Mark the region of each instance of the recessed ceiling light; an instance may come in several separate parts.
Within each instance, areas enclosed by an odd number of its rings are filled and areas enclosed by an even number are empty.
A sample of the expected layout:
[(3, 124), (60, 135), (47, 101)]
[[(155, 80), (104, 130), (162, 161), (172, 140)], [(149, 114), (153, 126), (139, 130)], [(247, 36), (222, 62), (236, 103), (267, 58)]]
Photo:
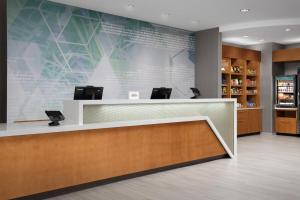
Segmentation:
[(134, 4), (128, 4), (126, 7), (127, 10), (130, 11), (134, 10), (135, 6)]
[(168, 13), (162, 13), (161, 16), (163, 19), (168, 19), (170, 16), (170, 14)]
[(241, 14), (242, 13), (246, 13), (250, 11), (250, 9), (244, 8), (245, 9), (240, 9)]
[(260, 39), (259, 42), (264, 42), (265, 40), (264, 39)]
[(242, 37), (247, 38), (250, 36), (245, 35)]
[(290, 28), (286, 28), (285, 31), (288, 32), (292, 30)]

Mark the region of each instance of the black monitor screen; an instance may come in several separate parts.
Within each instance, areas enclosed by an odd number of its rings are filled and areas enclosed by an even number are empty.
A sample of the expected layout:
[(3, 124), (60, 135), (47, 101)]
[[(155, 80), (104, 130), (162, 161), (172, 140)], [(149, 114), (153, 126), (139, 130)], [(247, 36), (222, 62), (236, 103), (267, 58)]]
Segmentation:
[(151, 99), (170, 99), (171, 94), (172, 90), (172, 88), (153, 88), (151, 96)]
[(99, 87), (87, 86), (86, 87), (76, 86), (75, 89), (74, 96), (74, 100), (100, 100), (102, 99), (103, 91), (104, 88), (103, 87)]
[(45, 111), (45, 112), (51, 121), (63, 121), (65, 118), (61, 112), (59, 111)]

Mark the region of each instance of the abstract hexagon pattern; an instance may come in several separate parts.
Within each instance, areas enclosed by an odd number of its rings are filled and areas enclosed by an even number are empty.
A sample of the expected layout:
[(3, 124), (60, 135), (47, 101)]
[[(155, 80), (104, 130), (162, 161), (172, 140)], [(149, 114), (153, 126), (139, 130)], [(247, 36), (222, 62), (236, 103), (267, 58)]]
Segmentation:
[(49, 109), (62, 110), (62, 101), (73, 99), (73, 93), (75, 85), (91, 85), (104, 86), (104, 99), (126, 99), (129, 91), (139, 91), (141, 98), (149, 98), (153, 87), (173, 87), (172, 98), (188, 98), (191, 94), (189, 88), (194, 86), (195, 56), (195, 38), (191, 32), (141, 21), (56, 3), (45, 0), (10, 0), (7, 2), (8, 52), (8, 122), (23, 120), (32, 120), (45, 119), (44, 110)]

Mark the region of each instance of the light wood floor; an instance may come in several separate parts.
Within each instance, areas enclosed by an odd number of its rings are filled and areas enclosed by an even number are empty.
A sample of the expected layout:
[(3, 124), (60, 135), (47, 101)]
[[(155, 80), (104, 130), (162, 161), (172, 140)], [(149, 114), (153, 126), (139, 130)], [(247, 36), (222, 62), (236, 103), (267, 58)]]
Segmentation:
[(227, 159), (223, 159), (206, 163), (173, 170), (163, 172), (97, 187), (53, 198), (50, 200), (195, 200), (281, 200), (300, 200), (300, 138), (262, 134), (263, 135), (238, 138), (238, 156), (236, 160)]

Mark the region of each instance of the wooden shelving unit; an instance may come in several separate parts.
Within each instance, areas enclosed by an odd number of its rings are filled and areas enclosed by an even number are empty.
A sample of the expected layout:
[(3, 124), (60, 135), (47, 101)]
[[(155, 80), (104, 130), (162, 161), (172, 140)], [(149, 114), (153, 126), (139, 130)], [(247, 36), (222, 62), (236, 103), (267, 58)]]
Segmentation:
[(260, 52), (246, 49), (223, 45), (222, 72), (222, 98), (236, 98), (239, 105), (237, 116), (237, 131), (239, 136), (244, 135), (261, 132), (262, 120), (262, 115), (260, 107), (260, 56), (261, 58)]
[(222, 64), (222, 98), (236, 98), (241, 108), (256, 108), (260, 106), (260, 95), (259, 91), (260, 87), (259, 79), (260, 71), (260, 64), (258, 61), (254, 61), (234, 58), (227, 57), (223, 57)]

